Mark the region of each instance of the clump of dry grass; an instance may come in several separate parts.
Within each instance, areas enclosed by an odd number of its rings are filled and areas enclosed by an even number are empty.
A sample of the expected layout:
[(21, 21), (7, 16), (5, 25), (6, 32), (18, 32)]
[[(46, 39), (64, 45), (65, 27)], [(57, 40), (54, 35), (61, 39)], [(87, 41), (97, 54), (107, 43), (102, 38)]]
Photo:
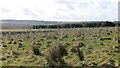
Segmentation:
[(6, 43), (2, 41), (1, 43), (3, 44)]
[(13, 41), (15, 39), (10, 39), (10, 41)]
[(77, 42), (76, 47), (80, 48), (81, 47), (85, 46), (86, 45), (82, 42)]
[(100, 66), (103, 68), (116, 68), (114, 66), (109, 63), (105, 63)]
[(71, 44), (68, 42), (65, 43), (66, 46), (70, 46)]
[(0, 56), (0, 61), (4, 61), (8, 59), (7, 58), (6, 56)]
[(58, 37), (57, 36), (53, 36), (53, 39), (58, 39)]
[(14, 40), (13, 44), (17, 44), (16, 40), (15, 42)]
[(82, 42), (76, 42), (78, 43), (73, 44), (75, 45), (69, 50), (74, 53), (77, 52), (77, 49), (85, 46), (86, 45)]
[(112, 38), (100, 38), (101, 41), (108, 40), (112, 40)]
[(12, 41), (8, 41), (7, 44), (12, 44)]
[(42, 55), (42, 54), (39, 49), (38, 45), (36, 45), (35, 42), (32, 46), (32, 48), (34, 55)]
[(40, 41), (44, 41), (44, 39), (42, 38), (40, 39), (38, 40)]
[(18, 58), (20, 54), (20, 53), (16, 51), (12, 51), (12, 54), (14, 58)]
[(77, 48), (77, 55), (80, 61), (84, 60), (83, 52), (81, 51)]
[(7, 47), (8, 46), (4, 44), (3, 47)]
[(20, 48), (21, 48), (23, 44), (20, 42), (18, 44), (19, 49)]
[(82, 42), (77, 42), (76, 45), (71, 48), (70, 51), (76, 54), (76, 55), (79, 59), (80, 61), (84, 60), (83, 52), (82, 51), (81, 52), (79, 48), (83, 47), (84, 46), (86, 45)]
[[(49, 52), (49, 57), (48, 55), (47, 60), (49, 65), (53, 65), (56, 66), (54, 65), (60, 66), (63, 65), (61, 66), (66, 65), (66, 63), (62, 58), (68, 54), (66, 49), (65, 48), (65, 47), (60, 44), (56, 47), (52, 48)], [(57, 64), (55, 64), (55, 63), (56, 63)]]
[(77, 38), (73, 38), (72, 41), (75, 41), (76, 39)]
[(46, 59), (48, 63), (49, 66), (52, 67), (57, 66), (57, 65), (51, 58), (47, 57)]
[(23, 40), (21, 39), (19, 39), (18, 42), (23, 42)]

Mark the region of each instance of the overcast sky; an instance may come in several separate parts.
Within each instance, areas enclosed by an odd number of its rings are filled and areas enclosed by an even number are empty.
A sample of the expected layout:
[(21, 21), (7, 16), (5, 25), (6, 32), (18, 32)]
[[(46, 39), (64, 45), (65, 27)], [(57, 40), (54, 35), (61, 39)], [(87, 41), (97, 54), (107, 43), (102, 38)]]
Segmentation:
[(86, 21), (90, 20), (94, 21), (103, 20), (118, 20), (118, 1), (120, 0), (0, 0), (0, 20), (5, 19), (10, 19), (27, 20), (69, 20), (67, 21), (72, 20)]

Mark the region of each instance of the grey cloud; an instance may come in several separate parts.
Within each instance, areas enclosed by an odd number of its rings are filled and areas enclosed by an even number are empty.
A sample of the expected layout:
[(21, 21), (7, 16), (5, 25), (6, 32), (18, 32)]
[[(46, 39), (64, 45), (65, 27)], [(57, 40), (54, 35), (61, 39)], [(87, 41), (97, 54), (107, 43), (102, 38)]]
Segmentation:
[(112, 2), (100, 2), (100, 7), (104, 9), (114, 8), (115, 4), (114, 7)]
[(4, 7), (2, 7), (1, 10), (2, 13), (9, 13), (10, 11), (8, 8)]
[(68, 0), (70, 1), (66, 0), (55, 0), (55, 3), (61, 4), (66, 3), (74, 3), (76, 1), (74, 0)]
[(55, 0), (55, 3), (60, 4), (64, 4), (69, 8), (67, 9), (74, 10), (74, 6), (76, 1), (74, 0), (68, 0), (70, 1), (64, 0)]
[(81, 2), (77, 3), (76, 7), (82, 9), (90, 9), (94, 7), (95, 7), (95, 5), (94, 1), (90, 1), (92, 2)]
[(53, 19), (66, 20), (79, 20), (81, 18), (76, 15), (77, 14), (71, 13), (67, 14), (67, 11), (65, 15), (64, 15), (61, 13), (57, 12), (53, 18)]
[(34, 13), (30, 10), (26, 8), (22, 8), (23, 12), (23, 14), (28, 15), (34, 15)]
[(67, 3), (66, 6), (71, 10), (75, 10), (75, 6), (74, 8), (75, 4), (69, 3)]
[(26, 8), (22, 8), (23, 12), (24, 15), (34, 17), (32, 18), (37, 18), (39, 17), (30, 10), (31, 9)]
[(63, 0), (55, 0), (59, 2), (56, 3), (61, 4), (65, 4), (66, 6), (69, 10), (68, 11), (80, 10), (85, 9), (89, 9), (96, 6), (93, 5), (95, 5), (94, 1), (88, 2), (81, 2), (74, 0), (69, 1)]

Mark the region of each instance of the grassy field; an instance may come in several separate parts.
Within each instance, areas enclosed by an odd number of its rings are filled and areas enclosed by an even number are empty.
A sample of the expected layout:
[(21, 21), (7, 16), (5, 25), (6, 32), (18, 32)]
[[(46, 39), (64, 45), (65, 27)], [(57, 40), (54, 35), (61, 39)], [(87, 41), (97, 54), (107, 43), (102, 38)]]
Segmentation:
[[(58, 44), (62, 44), (65, 48), (67, 50), (68, 54), (62, 58), (66, 63), (69, 66), (102, 66), (107, 65), (116, 66), (120, 66), (120, 36), (119, 34), (120, 28), (116, 27), (107, 27), (103, 28), (77, 28), (59, 29), (50, 29), (30, 30), (30, 31), (28, 29), (22, 30), (1, 30), (1, 32), (9, 32), (8, 34), (6, 34), (2, 35), (2, 44), (0, 45), (2, 49), (2, 65), (5, 66), (44, 66), (48, 66), (49, 64), (49, 63), (46, 58), (49, 54), (49, 50), (54, 47), (58, 46)], [(83, 47), (79, 48), (82, 53), (82, 55), (84, 59), (83, 60), (79, 60), (78, 56), (74, 53), (70, 51), (76, 44), (77, 42), (81, 42), (85, 45)], [(34, 42), (35, 44), (39, 49), (38, 50), (44, 55), (37, 55), (33, 53), (33, 48), (32, 50), (33, 44)], [(11, 33), (10, 32), (14, 32), (13, 34), (9, 34)], [(28, 31), (30, 32), (28, 34), (26, 31)], [(16, 33), (20, 31), (21, 33), (20, 33)], [(25, 32), (27, 33), (22, 33), (23, 32)], [(35, 32), (32, 32), (33, 31)]]

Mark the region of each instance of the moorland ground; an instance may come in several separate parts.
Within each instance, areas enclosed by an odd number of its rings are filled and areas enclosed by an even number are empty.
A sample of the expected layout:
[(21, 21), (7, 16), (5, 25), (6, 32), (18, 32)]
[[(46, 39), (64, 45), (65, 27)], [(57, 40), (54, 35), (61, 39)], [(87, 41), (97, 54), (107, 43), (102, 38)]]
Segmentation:
[[(49, 61), (46, 59), (48, 56), (50, 52), (48, 51), (52, 48), (58, 46), (58, 44), (60, 44), (64, 46), (68, 53), (66, 56), (62, 57), (62, 59), (67, 65), (74, 66), (86, 66), (84, 65), (93, 66), (101, 66), (106, 64), (114, 66), (116, 66), (120, 65), (120, 43), (120, 37), (119, 33), (120, 29), (119, 27), (103, 27), (105, 28), (99, 27), (100, 28), (95, 27), (97, 28), (73, 28), (55, 29), (30, 29), (32, 30), (26, 29), (22, 29), (18, 30), (18, 29), (5, 30), (1, 30), (2, 34), (1, 41), (2, 39), (2, 43), (0, 46), (2, 49), (2, 65), (5, 66), (21, 66), (19, 65), (26, 66), (47, 66), (49, 65)], [(77, 42), (82, 42), (84, 46), (78, 48), (82, 54), (83, 58), (84, 58), (83, 60), (79, 60), (79, 58), (76, 54), (76, 53), (71, 51), (72, 48), (77, 45)], [(33, 53), (37, 50), (43, 55), (38, 55), (35, 53)], [(36, 50), (34, 51), (33, 45), (37, 46), (36, 47)]]

